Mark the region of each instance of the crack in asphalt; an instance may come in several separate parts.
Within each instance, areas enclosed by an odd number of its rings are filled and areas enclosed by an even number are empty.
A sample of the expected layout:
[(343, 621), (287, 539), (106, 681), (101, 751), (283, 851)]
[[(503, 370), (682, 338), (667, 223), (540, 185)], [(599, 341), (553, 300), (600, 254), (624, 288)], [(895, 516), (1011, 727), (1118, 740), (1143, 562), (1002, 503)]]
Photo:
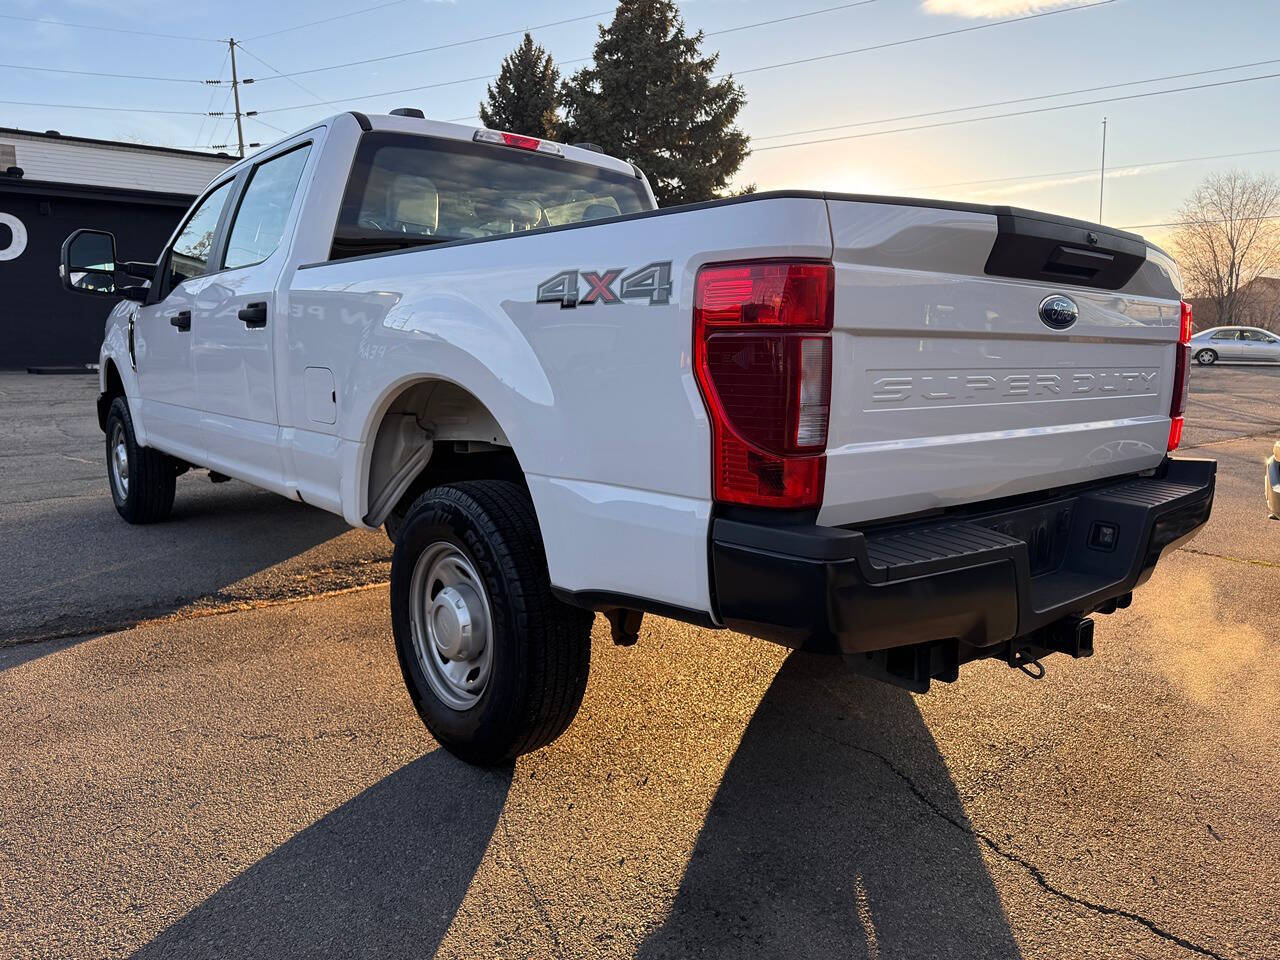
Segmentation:
[(1189, 547), (1182, 547), (1179, 551), (1191, 554), (1246, 564), (1254, 565), (1269, 569), (1280, 569), (1280, 563), (1261, 559), (1236, 557)]
[[(1280, 429), (1280, 422), (1264, 424), (1268, 429), (1259, 432), (1236, 435), (1217, 440), (1208, 441), (1179, 449), (1183, 453), (1206, 447), (1243, 440), (1263, 439), (1272, 437), (1276, 429)], [(1218, 429), (1199, 425), (1198, 429)]]
[(564, 950), (555, 926), (545, 905), (533, 884), (520, 857), (518, 849), (511, 835), (504, 810), (504, 815), (500, 819), (500, 823), (509, 854), (526, 887), (539, 915), (547, 929), (555, 945), (557, 956), (564, 956)]
[[(1023, 868), (1044, 891), (1073, 905), (1101, 915), (1126, 919), (1141, 925), (1158, 938), (1214, 960), (1227, 960), (1226, 956), (1177, 935), (1144, 916), (1124, 909), (1095, 902), (1068, 892), (1054, 885), (1038, 866), (1021, 856), (1005, 849), (996, 841), (971, 824), (961, 820), (949, 813), (923, 791), (908, 774), (901, 770), (889, 759), (874, 749), (833, 736), (830, 731), (813, 725), (802, 717), (796, 716), (811, 732), (840, 746), (872, 757), (898, 778), (926, 809), (958, 830), (980, 842), (1000, 858)], [(836, 693), (828, 688), (828, 692), (838, 697)]]

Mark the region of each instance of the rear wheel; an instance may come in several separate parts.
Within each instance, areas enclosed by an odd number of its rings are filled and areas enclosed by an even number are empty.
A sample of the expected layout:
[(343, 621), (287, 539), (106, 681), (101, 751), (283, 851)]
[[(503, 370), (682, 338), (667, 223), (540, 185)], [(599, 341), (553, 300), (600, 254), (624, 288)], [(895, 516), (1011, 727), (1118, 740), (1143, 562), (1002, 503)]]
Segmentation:
[(551, 593), (543, 547), (532, 505), (522, 487), (506, 481), (477, 480), (429, 489), (416, 500), (397, 531), (391, 578), (392, 623), (401, 671), (420, 716), (436, 740), (460, 758), (479, 765), (500, 763), (550, 743), (568, 727), (580, 706), (589, 671), (591, 613), (559, 602)]
[(175, 497), (176, 465), (170, 457), (137, 443), (127, 402), (123, 396), (117, 396), (111, 403), (106, 422), (106, 456), (108, 477), (115, 509), (128, 523), (141, 524), (161, 521), (169, 517)]
[(1203, 365), (1211, 365), (1217, 361), (1218, 355), (1214, 350), (1206, 348), (1200, 350), (1195, 354), (1195, 358), (1198, 364)]

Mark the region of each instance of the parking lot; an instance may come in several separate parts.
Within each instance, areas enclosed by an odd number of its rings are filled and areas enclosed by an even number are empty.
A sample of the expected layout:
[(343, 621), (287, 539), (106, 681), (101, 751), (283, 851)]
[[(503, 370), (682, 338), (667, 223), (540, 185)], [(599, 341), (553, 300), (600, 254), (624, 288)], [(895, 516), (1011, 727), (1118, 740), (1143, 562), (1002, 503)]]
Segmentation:
[(1215, 515), (1199, 537), (1163, 563), (1131, 608), (1100, 620), (1093, 659), (1049, 658), (1043, 681), (989, 661), (919, 697), (857, 678), (834, 659), (798, 655), (742, 636), (647, 617), (638, 646), (618, 649), (597, 617), (589, 688), (580, 717), (560, 741), (504, 770), (476, 771), (436, 748), (414, 713), (395, 664), (385, 593), (391, 548), (382, 534), (347, 530), (340, 519), (234, 482), (214, 486), (202, 472), (181, 476), (173, 521), (156, 527), (129, 527), (114, 514), (106, 484), (92, 378), (0, 374), (0, 723), (7, 746), (0, 767), (0, 957), (599, 957), (1278, 958), (1280, 943), (1280, 522), (1266, 519), (1261, 466), (1280, 430), (1280, 368), (1220, 366), (1194, 370), (1184, 454), (1219, 460)]

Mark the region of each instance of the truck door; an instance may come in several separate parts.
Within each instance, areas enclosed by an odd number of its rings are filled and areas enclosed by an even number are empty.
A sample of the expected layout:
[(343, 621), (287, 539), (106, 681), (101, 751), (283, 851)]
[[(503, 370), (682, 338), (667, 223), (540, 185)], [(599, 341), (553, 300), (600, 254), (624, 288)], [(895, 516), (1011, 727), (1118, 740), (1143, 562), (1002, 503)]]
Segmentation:
[(275, 288), (284, 266), (289, 245), (285, 240), (300, 179), (310, 151), (310, 143), (302, 143), (267, 157), (241, 174), (244, 183), (228, 222), (216, 281), (199, 304), (194, 349), (195, 375), (210, 465), (229, 474), (284, 493), (284, 471), (278, 436), (274, 358)]
[(206, 194), (192, 210), (180, 231), (162, 257), (152, 299), (138, 309), (134, 328), (135, 348), (142, 415), (149, 443), (166, 452), (201, 463), (204, 455), (192, 345), (196, 333), (195, 316), (199, 311), (198, 305), (212, 279), (208, 276), (210, 256), (214, 250), (233, 179), (229, 179)]

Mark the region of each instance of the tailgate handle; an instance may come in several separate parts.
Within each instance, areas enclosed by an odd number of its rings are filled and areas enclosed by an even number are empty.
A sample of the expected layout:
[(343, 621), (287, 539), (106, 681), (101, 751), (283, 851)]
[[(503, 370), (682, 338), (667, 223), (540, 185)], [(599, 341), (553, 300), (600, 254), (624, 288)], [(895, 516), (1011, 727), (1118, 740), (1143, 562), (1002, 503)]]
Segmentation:
[(251, 303), (238, 311), (238, 317), (249, 328), (261, 328), (266, 326), (267, 320), (267, 305), (264, 301), (257, 303)]
[(1044, 272), (1075, 278), (1091, 279), (1111, 265), (1115, 258), (1112, 254), (1098, 251), (1060, 245), (1053, 251), (1045, 265)]

